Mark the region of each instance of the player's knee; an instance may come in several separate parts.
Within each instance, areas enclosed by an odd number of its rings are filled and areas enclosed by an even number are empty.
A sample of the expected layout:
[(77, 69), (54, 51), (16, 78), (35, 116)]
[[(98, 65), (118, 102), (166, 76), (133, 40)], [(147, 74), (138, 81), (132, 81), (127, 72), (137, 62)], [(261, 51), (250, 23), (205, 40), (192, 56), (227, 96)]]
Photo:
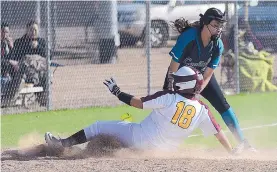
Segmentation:
[(230, 109), (230, 106), (226, 99), (225, 98), (214, 107), (219, 113), (220, 114), (222, 115), (224, 113)]

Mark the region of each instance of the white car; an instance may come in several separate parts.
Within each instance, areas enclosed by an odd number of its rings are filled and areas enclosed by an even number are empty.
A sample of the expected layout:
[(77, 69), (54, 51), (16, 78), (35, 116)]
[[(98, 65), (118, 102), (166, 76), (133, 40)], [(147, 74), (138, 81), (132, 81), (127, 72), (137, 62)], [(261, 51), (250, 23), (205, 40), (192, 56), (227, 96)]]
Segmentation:
[[(217, 8), (223, 11), (228, 11), (228, 16), (232, 16), (234, 13), (234, 4), (232, 3), (228, 5), (222, 1), (223, 2), (215, 1), (207, 1), (167, 0), (161, 0), (157, 1), (151, 1), (150, 13), (151, 27), (151, 42), (152, 47), (161, 47), (165, 46), (168, 40), (176, 38), (179, 34), (170, 27), (170, 22), (174, 21), (179, 18), (183, 17), (191, 22), (199, 20), (199, 15), (200, 13), (204, 14), (207, 9), (213, 7)], [(146, 8), (145, 1), (141, 0), (136, 1), (119, 1), (117, 7), (118, 5), (118, 21), (121, 44), (134, 45), (138, 40), (144, 41), (145, 34), (146, 18)]]

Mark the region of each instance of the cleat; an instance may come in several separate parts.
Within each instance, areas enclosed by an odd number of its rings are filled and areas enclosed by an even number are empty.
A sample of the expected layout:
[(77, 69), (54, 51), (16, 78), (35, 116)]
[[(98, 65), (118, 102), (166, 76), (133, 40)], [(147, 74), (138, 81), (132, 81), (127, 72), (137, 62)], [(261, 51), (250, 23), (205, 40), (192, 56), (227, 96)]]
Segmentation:
[(63, 145), (62, 144), (61, 139), (56, 137), (49, 132), (48, 132), (46, 133), (45, 134), (45, 140), (48, 146), (52, 149), (56, 151), (62, 152), (65, 149)]
[(255, 153), (259, 152), (251, 145), (250, 144), (248, 141), (248, 140), (245, 139), (243, 142), (244, 144), (244, 150), (254, 153)]
[(244, 142), (242, 142), (239, 144), (234, 148), (233, 147), (232, 153), (233, 155), (237, 155), (241, 154), (244, 150), (245, 149), (245, 145)]

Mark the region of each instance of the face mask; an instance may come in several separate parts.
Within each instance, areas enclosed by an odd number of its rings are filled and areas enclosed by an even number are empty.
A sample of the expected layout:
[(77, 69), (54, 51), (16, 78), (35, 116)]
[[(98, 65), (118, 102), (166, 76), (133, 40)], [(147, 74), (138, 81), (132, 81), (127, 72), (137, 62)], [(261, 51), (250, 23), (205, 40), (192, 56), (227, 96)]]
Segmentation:
[(223, 27), (217, 28), (213, 26), (210, 24), (209, 25), (218, 31), (218, 30), (220, 31), (216, 34), (212, 34), (212, 33), (209, 28), (208, 25), (206, 25), (211, 35), (211, 40), (214, 41), (221, 37)]

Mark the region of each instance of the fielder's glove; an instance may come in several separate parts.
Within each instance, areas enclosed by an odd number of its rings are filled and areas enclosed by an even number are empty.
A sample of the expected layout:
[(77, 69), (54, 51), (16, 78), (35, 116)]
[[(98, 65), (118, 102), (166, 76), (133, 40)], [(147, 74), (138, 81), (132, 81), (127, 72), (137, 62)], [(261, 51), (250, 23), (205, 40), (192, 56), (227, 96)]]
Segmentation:
[(171, 90), (172, 92), (173, 88), (173, 84), (174, 80), (172, 74), (174, 73), (172, 72), (168, 72), (168, 87), (167, 85), (168, 90)]
[(108, 79), (110, 80), (105, 80), (103, 83), (107, 86), (111, 93), (118, 97), (118, 96), (121, 92), (119, 87), (117, 85), (114, 79), (112, 78)]

